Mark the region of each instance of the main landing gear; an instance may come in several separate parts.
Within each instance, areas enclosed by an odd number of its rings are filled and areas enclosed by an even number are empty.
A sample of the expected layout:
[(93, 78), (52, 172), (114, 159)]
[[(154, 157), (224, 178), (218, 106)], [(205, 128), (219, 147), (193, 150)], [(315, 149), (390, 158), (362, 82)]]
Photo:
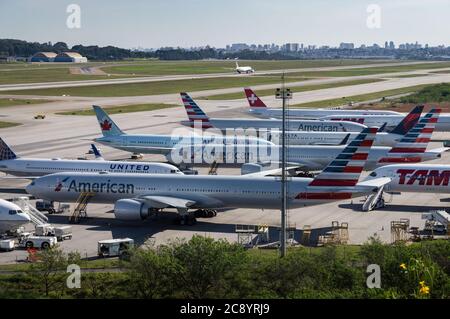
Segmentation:
[(193, 212), (187, 212), (187, 210), (180, 210), (182, 209), (178, 210), (178, 214), (174, 221), (175, 224), (180, 225), (186, 225), (190, 226), (196, 224), (197, 220), (196, 218), (211, 218), (216, 216), (217, 215), (217, 211), (216, 210), (208, 209), (199, 209)]

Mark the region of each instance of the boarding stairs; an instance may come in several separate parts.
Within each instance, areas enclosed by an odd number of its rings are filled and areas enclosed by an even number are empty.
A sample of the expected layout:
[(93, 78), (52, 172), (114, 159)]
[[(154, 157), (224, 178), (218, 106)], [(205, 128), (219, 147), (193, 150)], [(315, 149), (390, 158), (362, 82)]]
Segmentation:
[(81, 218), (86, 218), (87, 216), (86, 208), (89, 202), (95, 194), (96, 193), (88, 192), (82, 192), (79, 196), (77, 200), (75, 208), (72, 214), (69, 218), (69, 222), (74, 223), (75, 223), (79, 222)]
[(29, 203), (29, 198), (25, 196), (21, 196), (23, 197), (18, 197), (13, 199), (12, 202), (19, 206), (24, 213), (28, 214), (32, 223), (37, 226), (38, 225), (47, 224), (48, 222), (48, 217), (34, 207)]
[(362, 209), (364, 211), (370, 211), (374, 209), (384, 207), (385, 202), (383, 197), (384, 187), (385, 186), (383, 186), (378, 189), (376, 193), (371, 194), (368, 196), (363, 204)]
[(214, 161), (211, 165), (209, 170), (208, 175), (217, 175), (217, 170), (219, 166), (220, 165), (216, 162), (218, 161)]

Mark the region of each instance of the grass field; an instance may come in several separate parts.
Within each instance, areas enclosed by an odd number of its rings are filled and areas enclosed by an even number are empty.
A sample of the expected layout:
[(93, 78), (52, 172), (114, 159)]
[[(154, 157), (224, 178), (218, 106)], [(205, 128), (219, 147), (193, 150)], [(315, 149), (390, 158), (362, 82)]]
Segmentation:
[(450, 62), (438, 62), (434, 63), (424, 63), (412, 65), (385, 66), (364, 68), (346, 69), (330, 71), (321, 71), (299, 72), (290, 73), (289, 76), (300, 76), (300, 75), (308, 77), (339, 77), (367, 75), (373, 75), (387, 73), (393, 73), (413, 71), (420, 70), (434, 69), (450, 67)]
[[(110, 114), (125, 113), (135, 112), (150, 111), (160, 109), (175, 107), (180, 105), (167, 104), (159, 103), (161, 104), (154, 103), (152, 104), (148, 104), (128, 105), (111, 107), (107, 107), (103, 108)], [(92, 108), (90, 109), (86, 109), (70, 111), (55, 113), (61, 115), (96, 115)]]
[(0, 128), (6, 128), (22, 125), (21, 123), (11, 122), (4, 121), (0, 121)]
[(291, 107), (306, 107), (310, 108), (331, 107), (337, 106), (346, 105), (350, 102), (361, 102), (379, 99), (386, 97), (398, 95), (407, 93), (416, 92), (422, 89), (428, 85), (418, 85), (414, 86), (402, 88), (371, 93), (340, 98), (334, 99), (324, 100), (305, 103), (291, 105)]
[(1, 99), (0, 100), (0, 107), (13, 106), (18, 105), (37, 104), (52, 102), (48, 100), (38, 99), (17, 99), (7, 98), (3, 98)]
[[(43, 89), (4, 91), (3, 94), (32, 95), (55, 96), (67, 95), (74, 96), (100, 97), (105, 96), (111, 97), (151, 95), (194, 91), (205, 90), (250, 86), (254, 85), (280, 83), (279, 77), (265, 77), (243, 76), (241, 77), (223, 77), (207, 79), (180, 80), (170, 81), (160, 81), (144, 83), (118, 84), (91, 86)], [(289, 82), (307, 80), (305, 77), (294, 77), (286, 79)]]
[[(362, 84), (378, 82), (384, 80), (378, 79), (363, 79), (361, 80), (357, 80), (345, 81), (334, 83), (330, 83), (314, 85), (309, 85), (293, 87), (290, 88), (292, 92), (300, 92), (331, 88), (346, 86)], [(243, 90), (242, 92), (225, 94), (216, 95), (205, 97), (201, 97), (198, 99), (217, 100), (223, 100), (240, 99), (245, 97)], [(268, 90), (255, 90), (255, 93), (261, 97), (275, 94), (273, 88)]]

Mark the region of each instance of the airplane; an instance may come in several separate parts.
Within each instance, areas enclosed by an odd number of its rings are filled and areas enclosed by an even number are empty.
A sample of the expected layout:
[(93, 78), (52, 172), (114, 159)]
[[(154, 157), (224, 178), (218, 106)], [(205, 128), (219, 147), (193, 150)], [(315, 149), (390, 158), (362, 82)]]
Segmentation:
[[(329, 115), (340, 115), (344, 116), (351, 115), (405, 115), (396, 111), (382, 110), (369, 110), (337, 109), (325, 109), (291, 108), (286, 112), (290, 119), (319, 119)], [(248, 88), (243, 88), (250, 108), (249, 113), (256, 116), (264, 118), (282, 118), (282, 108), (268, 108), (266, 104), (258, 97), (252, 89)]]
[(239, 66), (238, 62), (236, 60), (236, 66), (235, 71), (240, 74), (244, 73), (247, 74), (253, 73), (256, 71), (250, 66)]
[[(182, 224), (192, 225), (195, 221), (195, 214), (189, 211), (194, 209), (208, 211), (225, 208), (265, 208), (280, 209), (280, 179), (260, 172), (255, 174), (240, 176), (208, 175), (153, 175), (135, 174), (131, 175), (110, 173), (105, 174), (87, 173), (57, 173), (35, 179), (26, 187), (26, 191), (36, 197), (51, 201), (64, 202), (75, 202), (83, 192), (95, 192), (91, 199), (92, 203), (114, 203), (114, 214), (117, 219), (139, 221), (147, 218), (157, 211), (167, 208), (176, 208), (178, 215), (177, 220)], [(319, 174), (314, 178), (306, 178), (296, 177), (289, 180), (287, 190), (287, 208), (294, 208), (321, 204), (348, 199), (376, 191), (390, 179), (378, 179), (363, 183), (358, 183), (359, 178), (376, 134), (377, 128), (365, 128), (357, 138), (339, 152), (335, 159)]]
[(161, 154), (165, 155), (171, 152), (177, 145), (206, 144), (212, 143), (221, 144), (248, 144), (273, 145), (273, 143), (266, 140), (250, 136), (222, 135), (203, 134), (199, 135), (192, 134), (180, 135), (132, 134), (125, 134), (100, 106), (93, 106), (95, 112), (103, 135), (103, 137), (93, 139), (98, 143), (129, 152), (137, 153), (156, 154)]
[[(406, 116), (403, 114), (399, 115), (350, 115), (346, 116), (336, 115), (331, 115), (325, 116), (320, 118), (320, 120), (343, 121), (347, 121), (354, 122), (362, 124), (369, 126), (377, 126), (386, 123), (387, 129), (396, 126)], [(435, 129), (437, 131), (445, 132), (450, 131), (450, 114), (447, 113), (440, 116)]]
[(0, 199), (0, 235), (8, 232), (12, 232), (24, 225), (31, 222), (30, 216), (27, 213), (23, 212), (19, 206), (3, 199)]
[[(294, 131), (286, 131), (286, 143), (291, 146), (292, 145), (340, 145), (346, 137), (351, 141), (359, 134), (355, 132), (316, 132)], [(424, 106), (420, 105), (414, 108), (391, 132), (382, 132), (385, 128), (386, 124), (382, 126), (377, 133), (374, 145), (377, 146), (394, 146), (418, 121)], [(269, 131), (264, 138), (279, 145), (282, 137), (281, 131)]]
[(143, 162), (116, 161), (96, 160), (75, 160), (55, 158), (51, 159), (31, 158), (19, 157), (0, 137), (0, 171), (9, 174), (16, 176), (23, 176), (31, 178), (37, 176), (41, 176), (58, 172), (106, 172), (129, 173), (164, 174), (183, 174), (178, 168), (170, 164), (165, 163)]
[[(182, 121), (181, 124), (191, 127), (204, 129), (215, 128), (224, 131), (231, 129), (254, 129), (259, 130), (278, 129), (282, 129), (282, 121), (277, 119), (249, 119), (209, 118), (205, 113), (187, 93), (182, 92), (180, 95), (187, 113), (189, 121)], [(357, 123), (342, 121), (343, 122), (333, 121), (305, 120), (289, 120), (287, 123), (287, 130), (294, 131), (309, 131), (332, 132), (360, 132), (368, 126)]]
[[(281, 146), (263, 147), (248, 145), (236, 145), (226, 148), (221, 145), (211, 144), (203, 147), (191, 146), (183, 146), (166, 156), (167, 161), (176, 165), (207, 165), (215, 162), (221, 165), (232, 166), (241, 166), (241, 173), (246, 174), (262, 170), (280, 162)], [(433, 109), (414, 125), (393, 147), (375, 146), (371, 148), (366, 164), (365, 169), (371, 170), (377, 167), (394, 163), (415, 163), (440, 158), (442, 153), (448, 148), (440, 148), (426, 151), (429, 142), (441, 109)], [(323, 146), (311, 145), (291, 146), (286, 147), (286, 158), (289, 165), (298, 167), (302, 171), (306, 172), (320, 170), (327, 166), (346, 146)]]

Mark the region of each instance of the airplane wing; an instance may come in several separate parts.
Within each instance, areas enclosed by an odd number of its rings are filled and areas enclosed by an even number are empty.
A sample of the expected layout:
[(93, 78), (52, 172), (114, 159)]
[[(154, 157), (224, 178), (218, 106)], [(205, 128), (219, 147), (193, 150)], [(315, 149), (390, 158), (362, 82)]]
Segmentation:
[(164, 208), (168, 207), (181, 208), (188, 208), (196, 203), (195, 201), (187, 199), (175, 197), (168, 196), (148, 195), (149, 196), (145, 196), (139, 197), (144, 200), (153, 207), (156, 208)]
[(356, 189), (362, 191), (360, 192), (365, 192), (376, 191), (382, 187), (383, 187), (389, 183), (390, 183), (392, 179), (388, 177), (379, 177), (381, 178), (377, 178), (360, 182), (357, 183), (355, 187)]
[(437, 153), (441, 153), (449, 151), (450, 149), (449, 147), (440, 147), (442, 148), (438, 148), (430, 150), (429, 152)]
[[(277, 169), (265, 170), (259, 172), (251, 173), (243, 175), (243, 176), (250, 177), (263, 177), (271, 175), (280, 175), (281, 173), (281, 168), (275, 168)], [(291, 167), (287, 167), (286, 170), (287, 171), (291, 173), (295, 173), (295, 170), (301, 167), (302, 166), (293, 166)]]
[(11, 176), (6, 176), (0, 177), (0, 180), (5, 179), (3, 180), (12, 179), (20, 179), (33, 180), (38, 178), (42, 176), (17, 176), (9, 175)]

